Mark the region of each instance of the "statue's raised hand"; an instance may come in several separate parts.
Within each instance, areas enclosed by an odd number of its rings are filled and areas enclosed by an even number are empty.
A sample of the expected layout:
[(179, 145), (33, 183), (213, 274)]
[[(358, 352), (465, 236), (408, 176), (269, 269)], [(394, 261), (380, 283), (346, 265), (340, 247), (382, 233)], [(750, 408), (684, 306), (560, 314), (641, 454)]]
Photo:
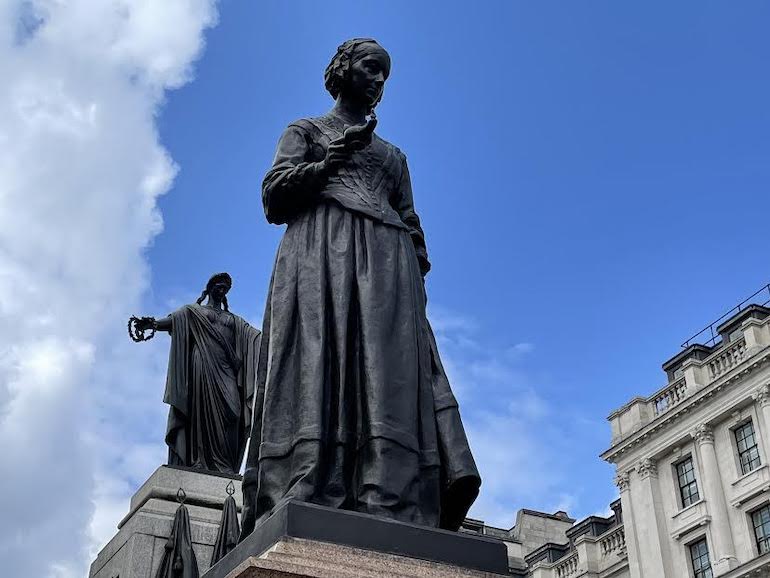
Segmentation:
[(348, 162), (355, 151), (356, 150), (346, 145), (342, 136), (338, 139), (336, 139), (330, 143), (323, 161), (321, 161), (321, 167), (323, 171), (332, 172), (344, 165)]
[(354, 151), (363, 149), (371, 143), (372, 137), (377, 124), (377, 118), (373, 116), (364, 124), (348, 127), (344, 132), (342, 137), (346, 147)]
[[(128, 332), (131, 339), (136, 342), (147, 341), (153, 337), (157, 328), (157, 321), (152, 317), (140, 317), (132, 316), (128, 322)], [(147, 330), (152, 332), (148, 335), (144, 335)]]
[(344, 131), (343, 136), (332, 141), (327, 149), (325, 157), (321, 162), (322, 170), (327, 171), (335, 170), (349, 162), (353, 154), (367, 147), (371, 142), (373, 133), (377, 123), (377, 119), (373, 117), (364, 124), (351, 126)]

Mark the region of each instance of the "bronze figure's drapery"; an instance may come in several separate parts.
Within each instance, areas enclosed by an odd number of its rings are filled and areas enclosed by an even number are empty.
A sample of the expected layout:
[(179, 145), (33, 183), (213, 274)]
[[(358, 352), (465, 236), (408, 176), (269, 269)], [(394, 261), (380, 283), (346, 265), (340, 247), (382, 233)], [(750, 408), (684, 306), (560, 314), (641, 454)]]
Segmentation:
[[(226, 296), (232, 282), (228, 273), (213, 275), (197, 304), (186, 305), (162, 319), (143, 318), (137, 322), (137, 329), (148, 328), (171, 332), (171, 346), (164, 401), (170, 405), (166, 437), (169, 453), (168, 464), (236, 475), (240, 470), (251, 425), (256, 376), (260, 332), (239, 317), (228, 311)], [(204, 305), (200, 304), (206, 296), (209, 301)]]
[(255, 415), (244, 483), (243, 537), (285, 500), (296, 499), (430, 526), (457, 529), (477, 494), (480, 480), (427, 318), (423, 277), (430, 268), (423, 232), (414, 207), (406, 159), (399, 149), (372, 133), (377, 120), (366, 118), (379, 100), (391, 66), (388, 54), (373, 40), (357, 39), (342, 44), (326, 72), (326, 87), (337, 101), (330, 114), (293, 122), (280, 138), (275, 160), (263, 183), (264, 208), (268, 222), (288, 225), (277, 253), (265, 311), (255, 406)]

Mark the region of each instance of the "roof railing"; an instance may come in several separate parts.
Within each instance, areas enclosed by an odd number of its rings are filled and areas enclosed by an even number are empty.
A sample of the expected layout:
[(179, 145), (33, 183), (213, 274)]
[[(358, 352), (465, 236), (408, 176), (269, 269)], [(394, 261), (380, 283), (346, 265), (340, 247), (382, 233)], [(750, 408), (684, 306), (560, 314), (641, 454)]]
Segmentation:
[[(770, 282), (732, 308), (717, 319), (692, 336), (680, 346), (686, 348), (696, 343), (701, 345), (712, 346), (720, 339), (720, 335), (715, 332), (715, 328), (719, 326), (723, 321), (741, 311), (748, 305), (759, 305), (764, 306), (770, 303)], [(702, 341), (704, 333), (710, 338), (706, 341)]]

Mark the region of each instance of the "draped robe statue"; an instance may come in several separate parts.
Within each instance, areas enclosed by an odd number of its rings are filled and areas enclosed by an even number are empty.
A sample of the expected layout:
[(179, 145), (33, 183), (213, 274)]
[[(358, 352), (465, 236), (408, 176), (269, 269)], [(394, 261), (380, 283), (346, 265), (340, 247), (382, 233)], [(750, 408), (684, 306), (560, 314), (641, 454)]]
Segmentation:
[(213, 312), (202, 305), (187, 305), (172, 313), (171, 349), (164, 401), (171, 406), (169, 416), (166, 438), (169, 449), (169, 464), (195, 467), (224, 473), (237, 474), (243, 457), (251, 420), (259, 332), (241, 318), (227, 312)]
[[(184, 306), (157, 322), (150, 317), (146, 326), (170, 332), (171, 346), (164, 400), (170, 407), (165, 440), (169, 448), (168, 465), (178, 465), (234, 475), (239, 472), (251, 426), (260, 332), (227, 309), (226, 294), (232, 283), (229, 275), (222, 273), (212, 277), (197, 303)], [(209, 299), (206, 305), (200, 304), (207, 295)]]

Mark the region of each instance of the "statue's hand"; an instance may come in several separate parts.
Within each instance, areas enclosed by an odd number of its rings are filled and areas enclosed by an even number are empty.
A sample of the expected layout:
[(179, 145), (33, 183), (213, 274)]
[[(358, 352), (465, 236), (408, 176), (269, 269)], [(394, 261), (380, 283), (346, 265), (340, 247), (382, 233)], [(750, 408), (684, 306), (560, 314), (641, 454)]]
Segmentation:
[(374, 131), (378, 121), (374, 114), (365, 124), (349, 126), (343, 133), (343, 139), (346, 146), (353, 150), (362, 150), (367, 147), (371, 143)]
[(336, 170), (340, 167), (348, 163), (355, 152), (362, 150), (371, 144), (373, 133), (377, 123), (377, 119), (373, 117), (363, 124), (351, 126), (344, 131), (343, 136), (332, 141), (327, 149), (324, 160), (320, 162), (320, 170), (328, 174)]
[(155, 319), (152, 317), (140, 317), (134, 324), (135, 328), (140, 331), (144, 331), (155, 328)]
[(327, 149), (325, 157), (321, 164), (321, 170), (328, 172), (332, 172), (349, 162), (356, 149), (345, 142), (343, 137), (333, 140)]
[[(158, 326), (158, 325), (155, 319), (151, 317), (142, 317), (140, 318), (133, 316), (128, 321), (127, 327), (129, 336), (134, 342), (140, 342), (149, 340), (153, 337)], [(145, 335), (145, 331), (149, 330), (152, 332), (148, 335)]]

